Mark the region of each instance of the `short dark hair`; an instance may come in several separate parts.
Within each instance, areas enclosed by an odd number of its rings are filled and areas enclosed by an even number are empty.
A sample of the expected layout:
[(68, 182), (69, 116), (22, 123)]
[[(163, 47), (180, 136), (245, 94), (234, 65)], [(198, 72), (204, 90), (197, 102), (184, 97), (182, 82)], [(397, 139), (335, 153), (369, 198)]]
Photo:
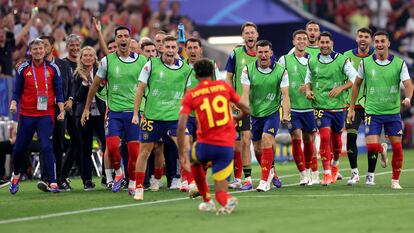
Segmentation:
[(388, 33), (385, 31), (381, 30), (376, 32), (375, 33), (373, 36), (374, 37), (382, 35), (386, 36), (389, 41), (389, 37), (390, 38)]
[(330, 40), (333, 41), (332, 34), (330, 32), (326, 31), (325, 31), (321, 33), (319, 37), (319, 41), (321, 38), (322, 37), (329, 37)]
[(257, 25), (255, 23), (248, 21), (249, 22), (245, 22), (241, 27), (241, 31), (243, 32), (245, 28), (245, 27), (250, 26), (255, 28), (257, 32)]
[(305, 27), (305, 29), (308, 28), (309, 25), (314, 24), (318, 25), (320, 27), (319, 23), (315, 22), (317, 21), (311, 20), (309, 21), (308, 21)]
[(115, 37), (117, 36), (117, 32), (121, 30), (127, 30), (130, 35), (130, 29), (127, 27), (123, 26), (119, 26), (115, 29), (114, 33)]
[(187, 39), (185, 43), (185, 47), (187, 47), (188, 42), (197, 42), (201, 48), (202, 46), (202, 44), (200, 39), (192, 37), (192, 38)]
[(107, 42), (107, 46), (109, 46), (109, 44), (116, 42), (114, 41), (116, 40), (112, 39)]
[(165, 31), (161, 30), (159, 31), (158, 31), (154, 34), (156, 35), (160, 34), (164, 35), (168, 35), (167, 34)]
[(163, 43), (167, 42), (168, 41), (176, 41), (177, 43), (177, 38), (173, 36), (169, 35), (168, 35), (163, 39)]
[(305, 30), (301, 29), (294, 31), (292, 35), (292, 38), (294, 38), (298, 35), (300, 34), (304, 34), (307, 35), (307, 32)]
[(359, 29), (358, 28), (357, 33), (361, 32), (362, 33), (366, 33), (370, 34), (371, 37), (372, 35), (372, 30), (370, 28), (366, 27), (363, 27)]
[(270, 49), (272, 49), (272, 43), (270, 41), (266, 40), (261, 40), (256, 43), (256, 48), (261, 47), (269, 46)]
[(146, 46), (155, 46), (155, 44), (151, 41), (145, 41), (141, 43), (141, 47), (142, 51)]
[(194, 64), (194, 70), (197, 78), (203, 78), (212, 77), (214, 69), (212, 62), (209, 59), (203, 58), (199, 60)]
[(55, 40), (53, 36), (48, 36), (45, 35), (38, 37), (43, 40), (48, 40), (49, 43), (53, 46), (55, 42)]

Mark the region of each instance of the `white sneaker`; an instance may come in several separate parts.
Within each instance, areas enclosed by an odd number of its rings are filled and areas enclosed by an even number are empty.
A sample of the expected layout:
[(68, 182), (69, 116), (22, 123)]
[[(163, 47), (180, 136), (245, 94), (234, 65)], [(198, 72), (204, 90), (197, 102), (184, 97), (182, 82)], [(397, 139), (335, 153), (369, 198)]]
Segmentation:
[(342, 180), (343, 179), (343, 175), (339, 172), (337, 174), (337, 180)]
[(311, 183), (314, 184), (320, 184), (319, 171), (314, 171), (316, 172), (312, 172), (311, 175)]
[(387, 143), (381, 143), (382, 149), (383, 147), (383, 151), (384, 152), (380, 153), (380, 162), (382, 167), (385, 168), (386, 168), (388, 164), (388, 160), (387, 151), (388, 147)]
[(236, 177), (232, 183), (230, 183), (228, 187), (231, 189), (237, 189), (241, 188), (242, 184), (242, 183), (241, 179), (237, 178)]
[(180, 189), (181, 187), (181, 182), (179, 178), (173, 178), (171, 184), (170, 188), (168, 189)]
[(203, 202), (199, 204), (198, 209), (203, 212), (214, 212), (216, 211), (215, 202), (214, 204), (213, 200), (208, 201), (210, 202)]
[(347, 185), (351, 186), (354, 185), (359, 182), (360, 178), (358, 173), (352, 172), (352, 174), (350, 178), (347, 182)]
[(266, 192), (270, 190), (270, 188), (268, 182), (263, 180), (260, 180), (260, 182), (256, 189), (259, 192)]
[(151, 181), (150, 179), (150, 185), (149, 190), (155, 192), (159, 191), (160, 186), (159, 185), (160, 181), (163, 182), (160, 180), (154, 178), (152, 182)]
[(219, 215), (231, 214), (234, 210), (236, 207), (238, 203), (238, 199), (233, 197), (229, 199), (226, 205), (227, 206), (222, 207), (218, 210), (217, 210), (216, 214)]
[(136, 188), (135, 191), (134, 199), (140, 201), (138, 200), (143, 200), (144, 198), (144, 189), (142, 188)]
[(188, 191), (190, 199), (191, 198), (195, 198), (201, 195), (199, 192), (199, 191), (195, 183), (196, 182), (194, 182), (190, 184), (189, 187), (189, 191)]
[(309, 176), (308, 176), (306, 171), (302, 171), (301, 173), (300, 171), (300, 180), (299, 184), (302, 185), (306, 185), (308, 184), (310, 179), (309, 180)]
[(375, 184), (374, 179), (374, 175), (367, 175), (366, 178), (366, 183), (365, 181), (366, 185), (370, 186), (374, 186)]
[(305, 185), (310, 186), (312, 185), (312, 178), (311, 174), (312, 170), (310, 169), (306, 169), (305, 171), (306, 173), (307, 178), (308, 176), (308, 183)]
[(396, 180), (392, 179), (391, 182), (391, 189), (397, 190), (404, 189), (400, 186), (399, 181), (400, 180)]

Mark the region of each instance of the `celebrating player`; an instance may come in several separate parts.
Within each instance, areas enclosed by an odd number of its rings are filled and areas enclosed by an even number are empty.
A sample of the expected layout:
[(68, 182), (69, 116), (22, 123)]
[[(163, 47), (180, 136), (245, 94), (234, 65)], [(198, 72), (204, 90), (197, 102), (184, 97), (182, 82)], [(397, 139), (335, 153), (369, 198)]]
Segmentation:
[(279, 112), (280, 103), (282, 94), (282, 102), (283, 114), (282, 121), (287, 122), (290, 111), (290, 103), (288, 89), (289, 84), (288, 75), (284, 67), (277, 63), (272, 63), (271, 58), (273, 54), (272, 45), (268, 40), (262, 40), (256, 43), (257, 61), (247, 64), (242, 72), (241, 79), (243, 90), (242, 99), (250, 103), (251, 111), (252, 133), (252, 138), (255, 154), (262, 168), (262, 176), (257, 190), (264, 192), (269, 191), (274, 174), (272, 167), (274, 159), (274, 152), (272, 148), (279, 126), (280, 117)]
[[(368, 152), (368, 157), (377, 157), (378, 153), (383, 153), (384, 148), (380, 144), (380, 134), (381, 136), (382, 126), (392, 145), (392, 170), (391, 189), (402, 189), (399, 183), (400, 176), (403, 160), (402, 139), (403, 131), (401, 122), (400, 109), (401, 104), (405, 107), (410, 107), (410, 103), (413, 93), (413, 88), (406, 64), (402, 59), (389, 53), (388, 49), (390, 45), (389, 36), (387, 32), (379, 31), (373, 35), (375, 52), (372, 56), (363, 59), (360, 64), (359, 73), (352, 88), (352, 96), (348, 114), (348, 121), (354, 122), (356, 113), (355, 108), (357, 98), (362, 81), (365, 80), (366, 97), (365, 102), (365, 110), (366, 116), (365, 120), (366, 128), (366, 141)], [(406, 97), (400, 104), (400, 81), (404, 84)], [(368, 170), (367, 180), (367, 184), (374, 185), (374, 173)]]
[[(317, 170), (317, 161), (316, 166), (312, 166), (312, 159), (314, 155), (314, 147), (315, 135), (317, 130), (313, 111), (312, 102), (307, 99), (303, 90), (309, 54), (305, 51), (308, 41), (308, 36), (305, 30), (298, 30), (293, 33), (292, 41), (294, 45), (294, 49), (293, 53), (284, 56), (279, 59), (278, 63), (285, 67), (289, 76), (289, 95), (291, 103), (291, 118), (289, 126), (289, 130), (292, 138), (292, 153), (297, 167), (300, 173), (300, 185), (312, 185), (312, 177), (315, 177), (314, 182), (319, 184), (319, 173)], [(304, 148), (302, 151), (302, 140), (303, 139)]]
[[(315, 111), (316, 122), (318, 127), (321, 140), (320, 147), (320, 152), (324, 173), (324, 178), (321, 185), (326, 186), (337, 181), (339, 158), (342, 148), (341, 134), (344, 127), (346, 115), (345, 111), (347, 104), (347, 90), (352, 86), (352, 82), (358, 74), (347, 57), (332, 51), (333, 43), (331, 34), (327, 31), (320, 34), (319, 42), (320, 52), (317, 56), (312, 56), (309, 58), (307, 71), (305, 79), (306, 89), (306, 97), (312, 100)], [(331, 137), (332, 135), (333, 154), (334, 156), (332, 164), (332, 174), (331, 171)]]

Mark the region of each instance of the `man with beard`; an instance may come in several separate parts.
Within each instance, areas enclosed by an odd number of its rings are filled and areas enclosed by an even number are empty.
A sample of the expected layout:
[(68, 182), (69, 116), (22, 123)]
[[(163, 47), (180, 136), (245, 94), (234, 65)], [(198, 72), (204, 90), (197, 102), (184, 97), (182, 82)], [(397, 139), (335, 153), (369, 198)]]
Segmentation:
[(262, 176), (256, 191), (263, 192), (270, 190), (272, 180), (274, 176), (274, 170), (272, 167), (274, 160), (274, 156), (273, 145), (275, 141), (275, 137), (279, 129), (280, 117), (279, 109), (281, 104), (283, 111), (282, 121), (287, 124), (290, 113), (289, 84), (288, 75), (286, 69), (278, 63), (272, 63), (271, 58), (273, 54), (272, 45), (269, 41), (265, 40), (257, 41), (256, 48), (257, 56), (257, 61), (247, 64), (243, 69), (241, 77), (242, 89), (242, 101), (250, 103), (252, 130), (252, 138), (255, 154), (261, 167)]
[[(341, 137), (345, 122), (347, 101), (348, 94), (347, 89), (351, 88), (357, 74), (348, 58), (338, 53), (332, 51), (333, 46), (332, 35), (328, 32), (323, 32), (319, 38), (319, 44), (320, 52), (315, 56), (310, 56), (308, 62), (308, 66), (305, 78), (306, 90), (306, 97), (313, 101), (313, 106), (315, 110), (316, 121), (321, 140), (320, 147), (320, 152), (322, 163), (324, 170), (324, 178), (321, 185), (326, 186), (336, 182), (338, 175), (338, 171), (339, 157), (342, 150), (342, 142)], [(331, 135), (332, 137), (333, 153), (332, 170), (331, 169)]]
[[(365, 108), (366, 142), (368, 153), (368, 157), (377, 157), (378, 153), (383, 153), (384, 147), (379, 144), (382, 127), (392, 146), (392, 168), (391, 189), (402, 189), (399, 183), (403, 160), (402, 139), (403, 131), (400, 112), (401, 104), (404, 107), (410, 107), (413, 94), (413, 86), (408, 71), (406, 63), (399, 57), (389, 54), (389, 50), (390, 42), (388, 33), (383, 31), (378, 31), (373, 35), (374, 43), (375, 53), (371, 56), (362, 59), (359, 68), (359, 77), (357, 77), (352, 88), (352, 95), (348, 115), (348, 120), (353, 123), (356, 114), (355, 109), (357, 98), (362, 81), (365, 80), (364, 88), (366, 89), (364, 110)], [(368, 171), (366, 179), (366, 184), (371, 185), (375, 185), (373, 172)], [(400, 88), (401, 81), (405, 88), (405, 98), (401, 103)]]
[(128, 194), (133, 196), (135, 189), (135, 165), (139, 151), (139, 127), (131, 122), (133, 116), (134, 104), (134, 96), (138, 83), (138, 77), (147, 59), (143, 56), (130, 51), (130, 30), (126, 27), (121, 26), (115, 29), (115, 41), (117, 45), (117, 51), (109, 54), (102, 59), (96, 76), (99, 77), (94, 79), (89, 91), (81, 121), (83, 125), (89, 118), (90, 113), (89, 111), (92, 101), (99, 87), (102, 80), (106, 80), (108, 95), (108, 106), (109, 110), (108, 117), (108, 132), (106, 138), (106, 145), (108, 149), (109, 159), (115, 171), (115, 177), (112, 189), (113, 192), (118, 192), (124, 179), (124, 173), (121, 167), (121, 154), (119, 148), (121, 137), (123, 135), (127, 145), (129, 157), (127, 166), (129, 177)]
[(148, 158), (156, 143), (161, 139), (164, 141), (169, 137), (176, 143), (176, 132), (182, 98), (187, 87), (191, 84), (189, 78), (192, 71), (191, 67), (181, 60), (176, 59), (178, 48), (178, 43), (176, 38), (171, 36), (164, 37), (163, 48), (163, 53), (161, 58), (156, 57), (149, 60), (145, 65), (141, 72), (139, 79), (139, 85), (136, 92), (134, 114), (132, 121), (133, 124), (139, 124), (139, 119), (138, 112), (141, 101), (147, 87), (146, 102), (144, 112), (144, 117), (142, 118), (140, 135), (141, 143), (141, 149), (138, 157), (136, 169), (136, 188), (134, 200), (143, 200), (144, 196), (144, 188), (143, 184)]
[[(358, 154), (357, 141), (358, 129), (362, 121), (364, 121), (364, 117), (365, 113), (364, 108), (362, 105), (364, 101), (363, 95), (364, 95), (362, 90), (360, 90), (357, 100), (355, 108), (355, 118), (353, 122), (346, 121), (347, 139), (347, 150), (350, 166), (352, 170), (351, 176), (347, 183), (349, 185), (355, 185), (359, 180), (359, 172), (357, 166), (357, 158)], [(352, 49), (345, 52), (344, 55), (351, 59), (351, 61), (355, 69), (358, 69), (361, 60), (364, 58), (372, 55), (374, 51), (370, 46), (372, 39), (372, 31), (368, 28), (362, 28), (357, 31), (356, 40), (357, 44), (357, 48)], [(374, 173), (377, 158), (372, 157), (368, 157), (368, 172)], [(384, 148), (381, 158), (382, 164), (384, 168), (386, 166), (385, 159), (387, 148), (386, 149), (387, 143), (381, 144)], [(349, 98), (350, 101), (351, 94)]]
[[(244, 46), (235, 48), (229, 57), (226, 67), (227, 74), (226, 79), (227, 83), (233, 87), (240, 96), (242, 92), (241, 76), (243, 68), (248, 64), (256, 61), (256, 43), (259, 35), (257, 31), (257, 26), (252, 22), (246, 22), (241, 26), (242, 36), (244, 42)], [(242, 120), (238, 122), (237, 130), (239, 135), (236, 142), (234, 153), (234, 162), (235, 178), (234, 182), (230, 184), (230, 188), (239, 188), (242, 190), (249, 190), (253, 189), (251, 174), (251, 161), (250, 144), (251, 138), (250, 129), (251, 129), (249, 116), (245, 116)], [(246, 179), (242, 185), (241, 176), (242, 168), (245, 178)], [(234, 107), (235, 111), (239, 110), (235, 107)]]

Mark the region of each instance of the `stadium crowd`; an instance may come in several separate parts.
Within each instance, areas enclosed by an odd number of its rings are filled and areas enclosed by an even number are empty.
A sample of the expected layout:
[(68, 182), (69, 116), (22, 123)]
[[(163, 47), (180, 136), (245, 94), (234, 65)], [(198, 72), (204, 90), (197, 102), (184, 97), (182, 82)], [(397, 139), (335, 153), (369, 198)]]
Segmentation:
[[(256, 191), (263, 192), (282, 187), (274, 162), (275, 139), (281, 124), (286, 125), (292, 138), (292, 152), (298, 169), (300, 185), (331, 185), (341, 178), (339, 171), (339, 158), (342, 151), (342, 132), (347, 129), (347, 153), (352, 172), (347, 184), (351, 186), (359, 183), (357, 132), (362, 121), (366, 123), (366, 143), (368, 151), (368, 172), (365, 179), (365, 185), (375, 185), (375, 167), (379, 157), (383, 167), (388, 166), (387, 144), (380, 141), (383, 126), (392, 147), (392, 168), (391, 189), (402, 189), (399, 180), (403, 162), (401, 108), (410, 108), (413, 89), (407, 66), (403, 59), (389, 53), (390, 37), (386, 31), (378, 30), (374, 33), (367, 25), (355, 25), (345, 29), (354, 31), (357, 45), (350, 45), (350, 50), (342, 54), (333, 51), (333, 38), (329, 32), (321, 32), (318, 22), (310, 21), (305, 28), (292, 33), (292, 51), (277, 60), (272, 53), (273, 45), (267, 40), (259, 40), (258, 27), (252, 22), (245, 22), (240, 29), (244, 44), (235, 48), (228, 58), (225, 78), (220, 73), (213, 59), (203, 59), (202, 44), (189, 18), (180, 15), (179, 2), (160, 1), (160, 12), (152, 12), (147, 0), (137, 4), (133, 1), (66, 1), (52, 4), (48, 1), (36, 1), (36, 6), (27, 1), (17, 1), (12, 5), (2, 4), (1, 51), (8, 58), (2, 60), (2, 76), (16, 77), (10, 109), (12, 113), (19, 112), (18, 127), (2, 139), (2, 151), (13, 155), (13, 174), (10, 181), (2, 180), (2, 186), (10, 185), (10, 193), (14, 195), (19, 191), (20, 181), (27, 170), (28, 150), (35, 134), (40, 153), (41, 179), (36, 186), (42, 191), (55, 193), (72, 190), (68, 177), (74, 164), (77, 160), (85, 191), (96, 189), (92, 177), (93, 162), (92, 157), (94, 134), (103, 153), (102, 184), (113, 193), (125, 188), (135, 200), (144, 200), (144, 190), (158, 191), (163, 187), (162, 176), (166, 175), (168, 188), (187, 192), (190, 197), (202, 196), (201, 211), (216, 211), (206, 180), (206, 170), (211, 167), (215, 184), (215, 199), (221, 206), (217, 213), (230, 215), (239, 201), (227, 193), (227, 189), (253, 190), (250, 145), (252, 141), (255, 155), (261, 167), (261, 176)], [(322, 181), (319, 174), (315, 137), (318, 132), (321, 140), (319, 151), (323, 168)], [(234, 169), (234, 181), (228, 181)], [(404, 88), (401, 93), (400, 82)]]

